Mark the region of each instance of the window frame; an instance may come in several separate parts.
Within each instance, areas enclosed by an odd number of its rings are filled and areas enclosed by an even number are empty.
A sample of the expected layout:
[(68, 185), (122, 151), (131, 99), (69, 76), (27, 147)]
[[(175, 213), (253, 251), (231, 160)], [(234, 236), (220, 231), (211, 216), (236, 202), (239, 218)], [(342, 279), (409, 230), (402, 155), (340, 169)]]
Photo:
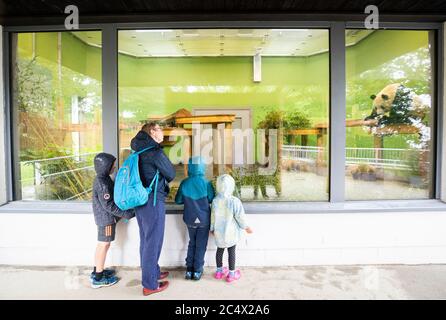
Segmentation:
[[(380, 22), (380, 29), (391, 30), (435, 30), (435, 43), (436, 47), (433, 74), (435, 93), (435, 113), (433, 127), (434, 162), (432, 178), (433, 198), (425, 200), (375, 200), (371, 201), (345, 200), (345, 145), (346, 129), (345, 125), (346, 111), (346, 67), (345, 29), (364, 29), (363, 22), (353, 21), (268, 21), (231, 21), (178, 21), (131, 23), (87, 24), (79, 25), (79, 31), (102, 31), (102, 130), (108, 134), (103, 134), (103, 150), (118, 156), (119, 143), (118, 82), (118, 31), (135, 29), (220, 28), (302, 28), (327, 29), (329, 33), (329, 93), (330, 97), (329, 116), (330, 132), (329, 139), (329, 200), (325, 202), (274, 202), (274, 206), (270, 201), (246, 201), (247, 213), (293, 213), (394, 211), (431, 211), (446, 210), (446, 205), (441, 201), (446, 199), (446, 179), (442, 179), (446, 170), (442, 170), (444, 153), (444, 107), (443, 102), (444, 86), (444, 34), (443, 23), (397, 22)], [(4, 88), (5, 110), (6, 114), (4, 127), (5, 133), (5, 152), (7, 156), (6, 170), (7, 190), (7, 204), (0, 208), (0, 212), (8, 212), (19, 205), (21, 211), (46, 212), (45, 205), (61, 203), (59, 212), (70, 213), (74, 210), (65, 210), (67, 202), (51, 201), (14, 200), (14, 165), (12, 125), (11, 100), (11, 34), (18, 32), (72, 32), (59, 25), (52, 26), (3, 26), (3, 60), (5, 84)], [(167, 213), (180, 214), (182, 206), (166, 203)], [(84, 201), (69, 202), (70, 208), (79, 204), (84, 206)], [(106, 107), (109, 112), (104, 112)], [(40, 204), (35, 208), (35, 204)]]

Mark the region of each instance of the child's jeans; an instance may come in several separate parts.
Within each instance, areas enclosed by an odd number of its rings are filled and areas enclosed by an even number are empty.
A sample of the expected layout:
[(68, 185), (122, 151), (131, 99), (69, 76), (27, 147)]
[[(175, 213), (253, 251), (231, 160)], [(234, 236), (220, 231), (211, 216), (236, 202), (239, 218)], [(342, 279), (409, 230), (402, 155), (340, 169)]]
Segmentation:
[(209, 235), (209, 226), (203, 227), (187, 226), (189, 235), (189, 242), (186, 260), (187, 271), (202, 272), (203, 270), (205, 252), (206, 252)]

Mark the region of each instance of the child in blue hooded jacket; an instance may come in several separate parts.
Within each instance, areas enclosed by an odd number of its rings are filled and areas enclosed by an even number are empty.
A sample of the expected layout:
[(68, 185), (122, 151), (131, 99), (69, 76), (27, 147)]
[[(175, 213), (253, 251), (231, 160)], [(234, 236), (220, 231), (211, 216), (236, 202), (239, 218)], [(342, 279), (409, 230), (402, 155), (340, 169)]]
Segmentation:
[(186, 262), (186, 270), (185, 279), (199, 280), (202, 276), (204, 263), (204, 258), (208, 242), (210, 226), (210, 206), (215, 194), (214, 189), (210, 181), (205, 178), (205, 164), (202, 158), (198, 156), (189, 159), (188, 168), (188, 177), (181, 182), (175, 198), (176, 204), (184, 204), (183, 220), (188, 228), (189, 240)]

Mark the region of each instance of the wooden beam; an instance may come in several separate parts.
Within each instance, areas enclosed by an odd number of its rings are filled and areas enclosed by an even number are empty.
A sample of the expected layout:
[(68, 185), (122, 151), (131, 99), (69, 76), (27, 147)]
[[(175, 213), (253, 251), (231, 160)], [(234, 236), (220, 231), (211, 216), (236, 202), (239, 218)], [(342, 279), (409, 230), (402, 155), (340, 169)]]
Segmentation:
[(409, 125), (390, 125), (380, 128), (376, 128), (374, 134), (381, 135), (402, 134), (414, 134), (419, 133), (419, 129), (413, 126)]
[[(378, 122), (376, 121), (378, 120), (368, 120), (358, 119), (355, 119), (351, 120), (346, 120), (346, 127), (368, 126), (376, 126)], [(328, 123), (320, 123), (315, 125), (315, 128), (328, 128)]]
[(321, 130), (319, 129), (298, 129), (294, 130), (287, 130), (285, 133), (285, 135), (316, 135), (321, 134)]
[(163, 132), (165, 137), (176, 136), (192, 136), (192, 129), (188, 128), (178, 128), (166, 127), (168, 128), (163, 128)]
[(176, 118), (175, 122), (177, 123), (175, 124), (187, 124), (198, 123), (203, 124), (224, 123), (231, 123), (235, 121), (235, 115), (229, 114), (225, 114), (221, 115), (204, 115), (200, 116), (184, 117)]

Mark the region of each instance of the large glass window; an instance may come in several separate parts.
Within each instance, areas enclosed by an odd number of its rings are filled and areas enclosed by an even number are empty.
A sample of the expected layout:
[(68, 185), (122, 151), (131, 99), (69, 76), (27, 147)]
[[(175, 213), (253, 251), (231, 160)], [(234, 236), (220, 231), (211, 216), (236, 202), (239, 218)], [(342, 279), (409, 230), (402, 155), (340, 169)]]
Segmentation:
[(352, 29), (346, 31), (347, 110), (346, 159), (346, 199), (352, 200), (403, 199), (423, 199), (432, 197), (433, 153), (433, 140), (434, 106), (433, 102), (434, 94), (434, 31), (394, 30), (358, 30)]
[(12, 34), (12, 108), (13, 116), (15, 196), (17, 200), (87, 200), (91, 198), (92, 179), (94, 178), (93, 158), (96, 153), (102, 150), (101, 99), (101, 32), (89, 31), (87, 32), (60, 32), (18, 33)]
[(121, 164), (130, 150), (130, 142), (144, 123), (153, 120), (159, 121), (164, 128), (165, 133), (164, 150), (176, 167), (177, 173), (170, 196), (171, 201), (180, 182), (187, 174), (186, 161), (190, 155), (202, 155), (207, 161), (207, 177), (213, 181), (217, 175), (227, 172), (233, 175), (237, 183), (237, 190), (242, 200), (328, 201), (328, 140), (329, 86), (329, 30), (307, 29), (202, 29), (188, 30), (135, 30), (118, 32), (119, 66), (119, 140)]
[[(329, 197), (328, 169), (329, 165), (329, 29), (192, 29), (148, 30), (118, 30), (118, 65), (119, 159), (121, 164), (130, 151), (130, 142), (145, 122), (158, 121), (165, 131), (164, 150), (176, 168), (177, 174), (169, 198), (171, 202), (180, 183), (187, 175), (187, 162), (190, 156), (201, 155), (207, 163), (206, 175), (211, 181), (224, 172), (233, 175), (237, 183), (236, 194), (246, 201), (327, 201)], [(435, 30), (380, 30), (346, 29), (346, 132), (345, 195), (347, 200), (418, 199), (433, 198), (434, 171), (435, 77)], [(102, 40), (100, 31), (64, 32), (11, 33), (11, 91), (13, 172), (15, 200), (89, 200), (94, 176), (93, 157), (102, 150), (102, 101), (101, 56)]]

